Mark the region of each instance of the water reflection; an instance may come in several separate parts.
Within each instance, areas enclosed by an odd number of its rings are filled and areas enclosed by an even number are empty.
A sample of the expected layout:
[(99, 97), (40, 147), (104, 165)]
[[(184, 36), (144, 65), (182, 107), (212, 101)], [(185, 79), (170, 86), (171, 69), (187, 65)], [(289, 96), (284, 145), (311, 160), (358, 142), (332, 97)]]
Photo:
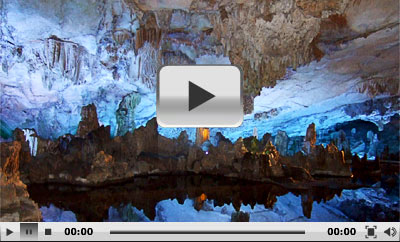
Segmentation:
[(202, 210), (205, 201), (213, 201), (213, 206), (222, 207), (226, 204), (231, 204), (235, 210), (239, 211), (242, 205), (253, 207), (257, 204), (263, 205), (267, 208), (272, 208), (277, 201), (277, 197), (282, 196), (290, 192), (297, 196), (301, 196), (301, 202), (294, 205), (302, 207), (303, 212), (306, 217), (310, 218), (314, 200), (318, 202), (331, 200), (335, 195), (341, 195), (342, 188), (327, 188), (327, 186), (320, 186), (288, 189), (280, 185), (217, 177), (192, 175), (194, 176), (158, 176), (142, 178), (136, 178), (128, 183), (103, 187), (89, 188), (59, 185), (30, 185), (28, 189), (32, 199), (42, 206), (49, 206), (53, 204), (60, 209), (73, 211), (76, 215), (78, 221), (102, 221), (110, 219), (110, 209), (114, 209), (111, 214), (116, 214), (114, 210), (129, 204), (139, 210), (143, 210), (145, 216), (153, 221), (156, 215), (156, 205), (161, 201), (168, 199), (176, 199), (179, 204), (183, 204), (187, 198), (193, 199), (195, 209)]

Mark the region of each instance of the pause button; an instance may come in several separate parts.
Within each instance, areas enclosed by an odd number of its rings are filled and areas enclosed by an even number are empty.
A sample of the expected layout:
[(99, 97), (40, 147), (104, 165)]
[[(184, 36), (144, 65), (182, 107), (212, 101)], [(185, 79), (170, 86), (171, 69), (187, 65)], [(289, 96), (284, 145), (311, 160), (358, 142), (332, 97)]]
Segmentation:
[(20, 239), (23, 240), (37, 240), (38, 238), (38, 224), (36, 223), (21, 223), (20, 226)]

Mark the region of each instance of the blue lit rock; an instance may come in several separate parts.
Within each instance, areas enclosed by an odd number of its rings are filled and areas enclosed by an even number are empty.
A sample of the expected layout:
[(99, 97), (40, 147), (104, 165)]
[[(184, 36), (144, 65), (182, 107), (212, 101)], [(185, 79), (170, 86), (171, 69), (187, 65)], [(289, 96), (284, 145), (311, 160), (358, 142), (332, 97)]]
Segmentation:
[(282, 155), (286, 155), (288, 154), (288, 150), (289, 138), (286, 133), (287, 132), (282, 131), (278, 131), (277, 135), (276, 135), (274, 143), (275, 143), (276, 148), (279, 152)]
[(116, 112), (117, 126), (117, 135), (120, 136), (124, 135), (127, 132), (132, 132), (135, 128), (135, 110), (137, 106), (140, 102), (141, 101), (141, 97), (139, 93), (133, 93), (129, 94), (122, 99)]
[(42, 214), (43, 222), (77, 222), (76, 215), (71, 211), (64, 211), (63, 209), (57, 208), (54, 204), (50, 204), (48, 207), (44, 206), (40, 208), (40, 210)]
[(148, 219), (141, 209), (139, 210), (131, 204), (127, 204), (129, 205), (122, 205), (119, 207), (115, 208), (111, 206), (108, 211), (108, 219), (104, 221), (109, 222), (150, 222), (149, 217)]
[[(260, 204), (253, 206), (241, 204), (239, 212), (250, 214), (250, 222), (287, 222), (292, 221), (303, 222), (320, 221), (318, 222), (339, 221), (389, 221), (399, 215), (398, 197), (394, 202), (383, 189), (363, 188), (354, 190), (343, 190), (341, 195), (336, 195), (328, 201), (323, 202), (311, 201), (311, 206), (310, 217), (305, 217), (301, 206), (302, 198), (291, 193), (286, 194), (278, 197), (276, 202), (272, 208), (267, 208)], [(176, 199), (160, 201), (156, 207), (156, 216), (155, 221), (183, 222), (184, 221), (230, 221), (231, 216), (236, 212), (232, 204), (225, 204), (222, 206), (214, 206), (209, 210), (195, 210), (193, 200), (186, 199), (183, 204), (179, 204)]]
[(9, 139), (12, 135), (12, 130), (7, 124), (7, 123), (2, 120), (0, 120), (0, 130), (1, 140), (5, 140)]

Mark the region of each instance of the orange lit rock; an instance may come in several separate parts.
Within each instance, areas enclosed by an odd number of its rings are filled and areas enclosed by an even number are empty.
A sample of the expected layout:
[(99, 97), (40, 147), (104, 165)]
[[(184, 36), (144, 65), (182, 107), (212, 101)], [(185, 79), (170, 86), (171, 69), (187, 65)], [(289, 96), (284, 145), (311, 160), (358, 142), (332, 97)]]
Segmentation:
[(207, 200), (207, 198), (206, 194), (202, 193), (199, 197), (195, 198), (194, 206), (197, 211), (198, 209), (198, 211), (202, 209), (205, 201)]
[(0, 222), (37, 222), (41, 220), (41, 213), (36, 203), (29, 198), (26, 185), (19, 179), (19, 166), (20, 160), (21, 142), (16, 141), (8, 143), (1, 143), (1, 156), (0, 179)]
[(4, 176), (8, 179), (19, 179), (19, 169), (20, 159), (21, 143), (17, 141), (15, 141), (11, 143), (1, 143), (1, 162), (2, 176)]
[(196, 139), (195, 143), (198, 145), (200, 145), (204, 143), (205, 141), (209, 140), (209, 136), (210, 132), (208, 128), (196, 128)]

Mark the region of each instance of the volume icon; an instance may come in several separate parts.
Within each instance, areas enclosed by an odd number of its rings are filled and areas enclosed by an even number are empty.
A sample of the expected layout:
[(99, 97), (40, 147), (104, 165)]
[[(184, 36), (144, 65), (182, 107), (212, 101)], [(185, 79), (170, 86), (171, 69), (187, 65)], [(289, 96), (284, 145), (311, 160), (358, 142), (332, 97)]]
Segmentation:
[(389, 236), (395, 237), (397, 233), (397, 229), (396, 231), (395, 227), (390, 227), (383, 232)]

